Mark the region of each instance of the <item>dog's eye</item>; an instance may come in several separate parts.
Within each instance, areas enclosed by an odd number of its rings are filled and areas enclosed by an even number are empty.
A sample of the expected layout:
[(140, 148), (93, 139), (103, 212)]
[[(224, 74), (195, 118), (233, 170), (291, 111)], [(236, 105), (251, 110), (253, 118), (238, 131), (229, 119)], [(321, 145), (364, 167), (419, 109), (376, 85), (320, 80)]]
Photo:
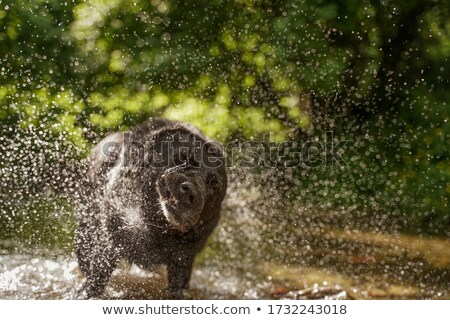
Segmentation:
[(187, 162), (188, 160), (188, 154), (187, 150), (183, 149), (182, 149), (179, 154), (179, 160), (182, 162)]
[(200, 163), (196, 156), (197, 155), (191, 155), (193, 156), (189, 157), (188, 162), (190, 166), (196, 168), (200, 167)]
[(219, 182), (219, 181), (216, 175), (209, 175), (207, 178), (207, 185), (214, 188), (218, 186)]

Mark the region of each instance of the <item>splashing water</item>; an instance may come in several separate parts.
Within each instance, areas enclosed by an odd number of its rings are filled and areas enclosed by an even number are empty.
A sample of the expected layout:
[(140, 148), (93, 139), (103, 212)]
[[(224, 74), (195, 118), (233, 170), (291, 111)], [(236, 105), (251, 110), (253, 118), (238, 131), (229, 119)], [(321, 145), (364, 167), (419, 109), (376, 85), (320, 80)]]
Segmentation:
[[(73, 239), (76, 222), (73, 206), (80, 189), (80, 172), (91, 145), (112, 131), (124, 131), (154, 116), (190, 122), (218, 141), (255, 141), (270, 132), (277, 142), (292, 139), (296, 144), (312, 143), (311, 155), (321, 157), (327, 132), (335, 133), (331, 142), (348, 141), (342, 151), (346, 165), (285, 167), (279, 163), (271, 167), (246, 168), (232, 165), (229, 169), (230, 183), (220, 222), (201, 255), (197, 257), (191, 281), (191, 294), (194, 298), (285, 299), (319, 298), (354, 299), (399, 298), (450, 299), (449, 147), (448, 80), (449, 9), (447, 2), (412, 0), (401, 8), (393, 1), (362, 1), (298, 0), (276, 1), (224, 1), (213, 5), (191, 1), (103, 1), (2, 1), (0, 14), (0, 299), (76, 299), (84, 281), (73, 253)], [(122, 263), (108, 286), (103, 298), (167, 298), (165, 270), (144, 271)], [(132, 209), (128, 215), (131, 224), (139, 223)]]
[[(203, 253), (197, 258), (191, 281), (191, 296), (198, 299), (244, 299), (273, 298), (277, 299), (328, 298), (376, 299), (381, 298), (409, 299), (414, 298), (450, 298), (448, 285), (450, 262), (449, 240), (436, 238), (401, 235), (393, 235), (339, 228), (314, 210), (280, 206), (283, 196), (277, 197), (268, 185), (251, 186), (256, 180), (265, 178), (231, 170), (231, 184), (220, 224), (214, 233)], [(66, 253), (56, 250), (42, 250), (20, 247), (17, 241), (2, 241), (0, 245), (0, 299), (77, 299), (84, 279), (69, 248)], [(167, 298), (165, 270), (160, 268), (151, 272), (123, 263), (114, 273), (103, 297), (108, 299), (127, 298)], [(296, 216), (295, 221), (272, 221), (273, 215), (280, 216), (283, 209), (283, 217)], [(269, 195), (272, 201), (266, 201)]]

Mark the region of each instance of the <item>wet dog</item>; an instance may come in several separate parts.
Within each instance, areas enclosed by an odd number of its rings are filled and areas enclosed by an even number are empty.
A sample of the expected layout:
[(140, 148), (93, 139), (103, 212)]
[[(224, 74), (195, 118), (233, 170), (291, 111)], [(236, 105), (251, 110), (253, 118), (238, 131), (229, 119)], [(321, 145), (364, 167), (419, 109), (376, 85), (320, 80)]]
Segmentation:
[(154, 119), (127, 133), (115, 133), (107, 137), (95, 146), (89, 158), (83, 190), (77, 208), (79, 219), (79, 226), (76, 233), (76, 252), (80, 268), (87, 278), (84, 288), (87, 297), (97, 297), (102, 293), (119, 259), (125, 259), (145, 269), (150, 269), (155, 265), (162, 264), (167, 265), (169, 290), (174, 298), (180, 298), (188, 287), (194, 258), (203, 247), (207, 239), (219, 220), (221, 203), (225, 195), (227, 180), (222, 149), (220, 145), (211, 141), (195, 128), (182, 123), (159, 119)]

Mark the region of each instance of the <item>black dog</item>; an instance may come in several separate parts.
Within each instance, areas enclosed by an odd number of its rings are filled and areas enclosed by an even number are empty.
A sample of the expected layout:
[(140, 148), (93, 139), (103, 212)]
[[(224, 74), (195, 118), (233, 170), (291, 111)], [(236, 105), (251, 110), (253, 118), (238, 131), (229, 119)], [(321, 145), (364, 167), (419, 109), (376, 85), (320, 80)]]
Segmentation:
[(76, 252), (81, 270), (87, 277), (85, 290), (88, 297), (96, 297), (102, 293), (119, 259), (123, 258), (143, 268), (151, 269), (154, 265), (163, 264), (167, 266), (169, 290), (174, 298), (183, 297), (183, 291), (188, 288), (194, 257), (200, 251), (219, 220), (220, 206), (225, 194), (227, 182), (223, 152), (219, 145), (209, 140), (196, 129), (178, 122), (156, 119), (145, 124), (128, 133), (116, 133), (107, 137), (96, 146), (88, 160), (88, 167), (85, 186), (78, 205), (79, 221), (76, 237)]

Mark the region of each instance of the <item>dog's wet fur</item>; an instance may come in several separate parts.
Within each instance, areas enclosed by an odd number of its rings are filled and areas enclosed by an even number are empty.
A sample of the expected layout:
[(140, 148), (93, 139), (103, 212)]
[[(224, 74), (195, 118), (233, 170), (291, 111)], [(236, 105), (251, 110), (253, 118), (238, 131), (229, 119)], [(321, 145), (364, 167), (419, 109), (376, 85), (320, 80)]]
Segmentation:
[(79, 226), (76, 233), (76, 252), (80, 268), (86, 277), (84, 293), (88, 298), (100, 296), (117, 264), (120, 259), (125, 259), (145, 269), (151, 269), (156, 265), (163, 264), (167, 266), (169, 290), (173, 298), (182, 298), (188, 286), (195, 256), (203, 247), (207, 239), (219, 220), (221, 203), (225, 195), (227, 183), (222, 147), (205, 137), (199, 130), (183, 123), (160, 119), (154, 119), (126, 133), (115, 133), (108, 136), (95, 146), (89, 158), (82, 195), (78, 204)]

